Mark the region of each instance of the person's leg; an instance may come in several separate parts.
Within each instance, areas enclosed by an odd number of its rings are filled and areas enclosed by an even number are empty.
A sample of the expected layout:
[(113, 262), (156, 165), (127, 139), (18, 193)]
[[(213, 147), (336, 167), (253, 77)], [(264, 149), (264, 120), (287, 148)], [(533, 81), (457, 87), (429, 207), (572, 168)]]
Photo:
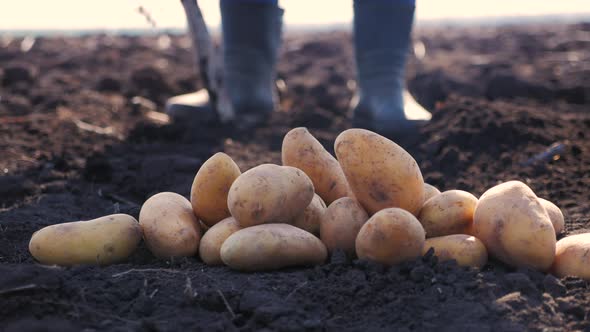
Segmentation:
[(404, 69), (410, 42), (410, 37), (413, 21), (415, 4), (414, 0), (354, 0), (354, 32), (355, 54), (357, 69), (358, 94), (357, 103), (354, 107), (353, 126), (370, 129), (388, 136), (402, 135), (416, 125), (405, 118), (403, 106)]
[(274, 90), (275, 72), (278, 49), (281, 42), (282, 18), (283, 10), (279, 8), (277, 0), (220, 0), (222, 23), (223, 45), (224, 79), (230, 101), (234, 107), (236, 115), (236, 125), (240, 127), (249, 128), (263, 123), (275, 106)]
[[(233, 123), (237, 129), (247, 129), (264, 123), (275, 106), (274, 90), (275, 70), (277, 59), (277, 54), (281, 41), (282, 20), (283, 10), (279, 8), (277, 0), (221, 0), (220, 5), (222, 20), (223, 56), (223, 82), (225, 86), (229, 101), (234, 108), (235, 116)], [(207, 123), (217, 122), (220, 118), (215, 114), (206, 91), (201, 91), (173, 97), (167, 102), (166, 111), (175, 121)]]

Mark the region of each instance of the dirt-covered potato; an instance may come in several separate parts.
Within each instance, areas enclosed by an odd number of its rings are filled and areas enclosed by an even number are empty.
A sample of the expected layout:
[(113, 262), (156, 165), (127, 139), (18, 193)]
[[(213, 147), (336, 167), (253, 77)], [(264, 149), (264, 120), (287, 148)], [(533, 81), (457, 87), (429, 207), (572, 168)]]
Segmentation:
[(394, 265), (406, 261), (414, 259), (421, 255), (425, 240), (425, 233), (423, 228), (415, 216), (405, 210), (398, 208), (389, 208), (380, 211), (373, 215), (361, 228), (356, 240), (356, 251), (359, 258), (371, 260), (387, 265)]
[(370, 215), (385, 208), (398, 207), (417, 215), (424, 202), (424, 181), (420, 170), (415, 160), (401, 147), (389, 139), (370, 131), (362, 129), (350, 129), (340, 133), (335, 142), (335, 152), (350, 186), (356, 198)]
[(286, 134), (283, 140), (282, 147), (282, 161), (283, 165), (292, 166), (301, 169), (309, 176), (313, 183), (316, 192), (328, 205), (337, 199), (343, 197), (351, 197), (352, 193), (339, 163), (321, 144), (307, 129), (303, 127), (293, 129)]
[(219, 152), (214, 155), (205, 162), (198, 171), (194, 179), (191, 189), (190, 199), (194, 212), (199, 219), (209, 227), (222, 220), (230, 216), (227, 201), (228, 192), (232, 184), (241, 173), (239, 168), (235, 162), (229, 156), (224, 153)]
[(550, 201), (539, 197), (540, 204), (541, 203), (545, 209), (554, 228), (556, 235), (561, 234), (564, 230), (565, 225), (564, 216), (560, 208)]
[(223, 263), (221, 259), (220, 252), (221, 246), (228, 237), (235, 232), (241, 229), (235, 218), (229, 217), (213, 225), (202, 237), (199, 246), (199, 254), (204, 263), (211, 265), (222, 265)]
[(431, 198), (441, 193), (438, 188), (434, 187), (434, 186), (427, 183), (424, 183), (424, 202), (428, 201)]
[(425, 202), (418, 216), (418, 219), (422, 225), (428, 238), (456, 234), (465, 234), (471, 227), (474, 212), (478, 199), (473, 195), (468, 192), (459, 190), (449, 190), (437, 195)]
[(475, 209), (473, 229), (475, 236), (483, 242), (487, 249), (489, 254), (506, 263), (518, 267), (529, 267), (543, 271), (548, 269), (551, 265), (555, 256), (556, 235), (548, 215), (535, 194), (528, 186), (519, 181), (510, 181), (491, 188), (481, 196)]
[(315, 193), (311, 203), (305, 208), (304, 213), (294, 219), (293, 225), (300, 228), (305, 230), (317, 236), (319, 236), (321, 219), (326, 209), (326, 205), (320, 196)]
[(361, 228), (369, 218), (366, 212), (356, 200), (349, 197), (344, 197), (335, 201), (329, 205), (322, 218), (320, 230), (320, 237), (322, 241), (326, 246), (329, 251), (340, 249), (351, 255), (355, 255), (355, 242), (358, 234)]
[(142, 237), (142, 230), (136, 219), (126, 214), (114, 214), (87, 221), (80, 221), (58, 224), (45, 227), (33, 234), (29, 244), (29, 250), (32, 256), (42, 264), (68, 266), (84, 264), (91, 264), (106, 265), (122, 261), (132, 254), (137, 247)]
[(314, 196), (314, 187), (312, 182), (304, 172), (296, 168), (288, 166), (280, 166), (272, 164), (263, 164), (246, 171), (237, 178), (232, 185), (228, 197), (228, 206), (232, 216), (239, 222), (243, 228), (266, 223), (292, 223), (304, 210), (311, 202)]
[(323, 243), (312, 234), (289, 224), (264, 224), (242, 229), (230, 235), (221, 247), (221, 259), (230, 268), (242, 271), (255, 271), (279, 269), (284, 267), (321, 264), (327, 259), (327, 250)]
[(194, 213), (190, 202), (185, 198), (178, 194), (170, 192), (163, 192), (150, 197), (143, 205), (140, 211), (139, 222), (142, 227), (145, 241), (147, 246), (154, 255), (159, 258), (166, 258), (188, 256), (196, 255), (198, 249), (201, 233), (198, 220)]
[(559, 277), (572, 276), (578, 277), (590, 281), (590, 233), (585, 233), (566, 237), (558, 241), (556, 245), (556, 255), (551, 270), (552, 273)]
[(430, 248), (434, 248), (434, 252), (440, 261), (452, 260), (456, 260), (459, 266), (483, 267), (487, 263), (488, 256), (486, 248), (480, 240), (473, 236), (462, 234), (450, 235), (430, 238), (426, 239), (423, 251), (423, 255), (427, 253)]

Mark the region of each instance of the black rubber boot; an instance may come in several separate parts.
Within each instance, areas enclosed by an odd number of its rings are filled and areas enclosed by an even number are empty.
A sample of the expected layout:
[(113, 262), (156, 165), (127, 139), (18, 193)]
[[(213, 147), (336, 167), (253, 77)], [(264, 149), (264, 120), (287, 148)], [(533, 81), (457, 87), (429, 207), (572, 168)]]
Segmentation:
[(223, 40), (224, 80), (230, 101), (233, 105), (236, 116), (235, 127), (248, 129), (265, 123), (276, 104), (275, 84), (277, 55), (281, 40), (283, 10), (273, 3), (257, 2), (244, 2), (232, 0), (220, 0), (222, 20)]
[(410, 37), (412, 26), (415, 6), (403, 2), (354, 0), (354, 37), (358, 82), (358, 90), (355, 99), (353, 118), (353, 126), (372, 130), (388, 137), (398, 137), (414, 130), (417, 122), (408, 120), (404, 113), (403, 91), (404, 87), (404, 71), (411, 38)]
[[(276, 67), (278, 51), (281, 43), (282, 23), (283, 10), (273, 3), (221, 0), (220, 4), (222, 20), (223, 54), (223, 81), (229, 100), (233, 107), (235, 116), (231, 124), (234, 128), (240, 131), (249, 129), (264, 124), (277, 104), (275, 89)], [(201, 123), (209, 123), (218, 118), (209, 103), (208, 94), (200, 92), (173, 97), (167, 103), (167, 113), (177, 121), (188, 121), (195, 120)]]

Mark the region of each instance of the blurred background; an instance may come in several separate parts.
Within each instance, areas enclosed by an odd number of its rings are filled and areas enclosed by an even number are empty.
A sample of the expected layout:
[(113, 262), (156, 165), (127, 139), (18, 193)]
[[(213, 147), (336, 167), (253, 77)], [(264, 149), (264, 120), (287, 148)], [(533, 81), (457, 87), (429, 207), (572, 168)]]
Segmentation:
[[(60, 0), (47, 1), (39, 0), (24, 0), (18, 1), (0, 0), (0, 30), (15, 32), (19, 30), (38, 30), (47, 32), (51, 30), (127, 30), (151, 28), (144, 17), (136, 13), (141, 5), (153, 18), (158, 28), (181, 29), (185, 28), (185, 18), (179, 1), (145, 0), (110, 0), (94, 1)], [(498, 0), (494, 1), (474, 0), (417, 0), (417, 24), (439, 23), (443, 21), (452, 24), (472, 23), (485, 24), (558, 21), (563, 22), (577, 21), (590, 17), (590, 0)], [(352, 0), (281, 0), (279, 4), (286, 9), (285, 20), (288, 28), (330, 27), (349, 23), (352, 18)], [(201, 0), (199, 3), (209, 26), (218, 27), (220, 20), (218, 0)]]

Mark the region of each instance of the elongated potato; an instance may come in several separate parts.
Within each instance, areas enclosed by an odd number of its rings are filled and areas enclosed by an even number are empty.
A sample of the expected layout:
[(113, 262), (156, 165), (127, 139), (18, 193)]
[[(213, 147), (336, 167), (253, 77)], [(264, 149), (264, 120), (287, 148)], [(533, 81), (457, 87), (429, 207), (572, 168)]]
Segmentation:
[(293, 129), (286, 134), (282, 144), (282, 161), (283, 165), (292, 166), (300, 169), (306, 173), (312, 181), (316, 192), (328, 205), (337, 199), (343, 197), (352, 197), (352, 192), (339, 163), (321, 144), (307, 129), (303, 127)]
[(330, 204), (322, 218), (320, 230), (320, 237), (322, 241), (326, 246), (329, 251), (339, 249), (343, 250), (350, 255), (355, 255), (355, 242), (358, 234), (361, 228), (369, 218), (366, 212), (356, 200), (349, 197), (343, 197)]
[(285, 267), (305, 265), (314, 265), (323, 263), (327, 257), (327, 251), (323, 243), (312, 234), (289, 224), (265, 224), (242, 229), (232, 234), (223, 244), (221, 248), (221, 259), (230, 268), (242, 271), (255, 271), (279, 269)]
[(545, 210), (532, 190), (521, 181), (510, 181), (493, 187), (485, 192), (479, 200), (474, 213), (474, 235), (483, 242), (487, 249), (489, 254), (506, 263), (518, 267), (528, 267), (544, 271), (550, 267), (555, 256), (555, 250), (556, 238), (554, 229)]
[(364, 129), (350, 129), (340, 133), (335, 142), (335, 152), (350, 186), (356, 198), (370, 215), (385, 208), (398, 207), (417, 215), (424, 202), (424, 181), (418, 165), (411, 155), (398, 145), (385, 137)]
[(440, 261), (452, 260), (456, 260), (459, 266), (469, 266), (481, 268), (487, 263), (488, 256), (486, 248), (480, 240), (473, 236), (461, 234), (450, 235), (430, 238), (426, 239), (423, 251), (423, 256), (432, 247)]
[(561, 234), (564, 230), (565, 225), (564, 216), (560, 208), (550, 201), (539, 197), (540, 204), (541, 203), (545, 209), (554, 228), (556, 235)]
[(106, 265), (122, 261), (132, 254), (141, 240), (142, 230), (136, 219), (126, 214), (114, 214), (87, 221), (80, 221), (58, 224), (45, 227), (33, 234), (29, 244), (29, 250), (32, 256), (42, 264), (68, 266), (84, 264), (91, 264)]
[(220, 252), (221, 247), (225, 240), (232, 234), (241, 229), (241, 228), (237, 221), (233, 217), (229, 217), (212, 226), (203, 236), (201, 239), (199, 247), (199, 254), (204, 263), (211, 265), (221, 265), (224, 263), (221, 259)]
[(317, 236), (319, 236), (321, 219), (326, 209), (326, 205), (320, 196), (315, 194), (310, 204), (307, 206), (302, 214), (294, 220), (293, 225), (297, 227), (307, 231)]
[(235, 162), (229, 156), (224, 153), (219, 152), (214, 155), (203, 164), (195, 176), (191, 189), (190, 199), (194, 212), (199, 219), (209, 227), (230, 216), (227, 201), (228, 192), (232, 184), (241, 173), (239, 168)]
[(292, 223), (312, 201), (314, 194), (313, 183), (304, 172), (296, 168), (288, 166), (280, 166), (272, 164), (263, 164), (249, 170), (240, 175), (231, 186), (228, 198), (228, 206), (232, 216), (239, 222), (243, 228), (266, 223)]
[(424, 228), (427, 237), (436, 237), (454, 234), (465, 234), (471, 227), (473, 220), (474, 211), (478, 200), (475, 196), (465, 191), (457, 190), (448, 190), (426, 201), (419, 214), (418, 219)]
[(428, 201), (431, 198), (441, 193), (438, 188), (435, 187), (427, 183), (424, 183), (424, 202)]
[(425, 240), (425, 232), (418, 220), (410, 213), (405, 210), (398, 208), (389, 208), (380, 211), (375, 214), (364, 224), (360, 230), (356, 240), (356, 251), (359, 258), (375, 261), (387, 265), (394, 265), (406, 261), (414, 259), (421, 255)]
[(566, 237), (558, 241), (556, 245), (556, 255), (551, 269), (552, 273), (559, 277), (572, 276), (578, 277), (586, 280), (590, 280), (590, 233), (585, 233)]
[(159, 258), (165, 258), (189, 256), (195, 255), (198, 249), (201, 233), (198, 220), (194, 214), (191, 204), (187, 199), (178, 194), (170, 192), (163, 192), (150, 197), (143, 205), (140, 211), (139, 222), (142, 227), (145, 241), (147, 246), (154, 255)]

